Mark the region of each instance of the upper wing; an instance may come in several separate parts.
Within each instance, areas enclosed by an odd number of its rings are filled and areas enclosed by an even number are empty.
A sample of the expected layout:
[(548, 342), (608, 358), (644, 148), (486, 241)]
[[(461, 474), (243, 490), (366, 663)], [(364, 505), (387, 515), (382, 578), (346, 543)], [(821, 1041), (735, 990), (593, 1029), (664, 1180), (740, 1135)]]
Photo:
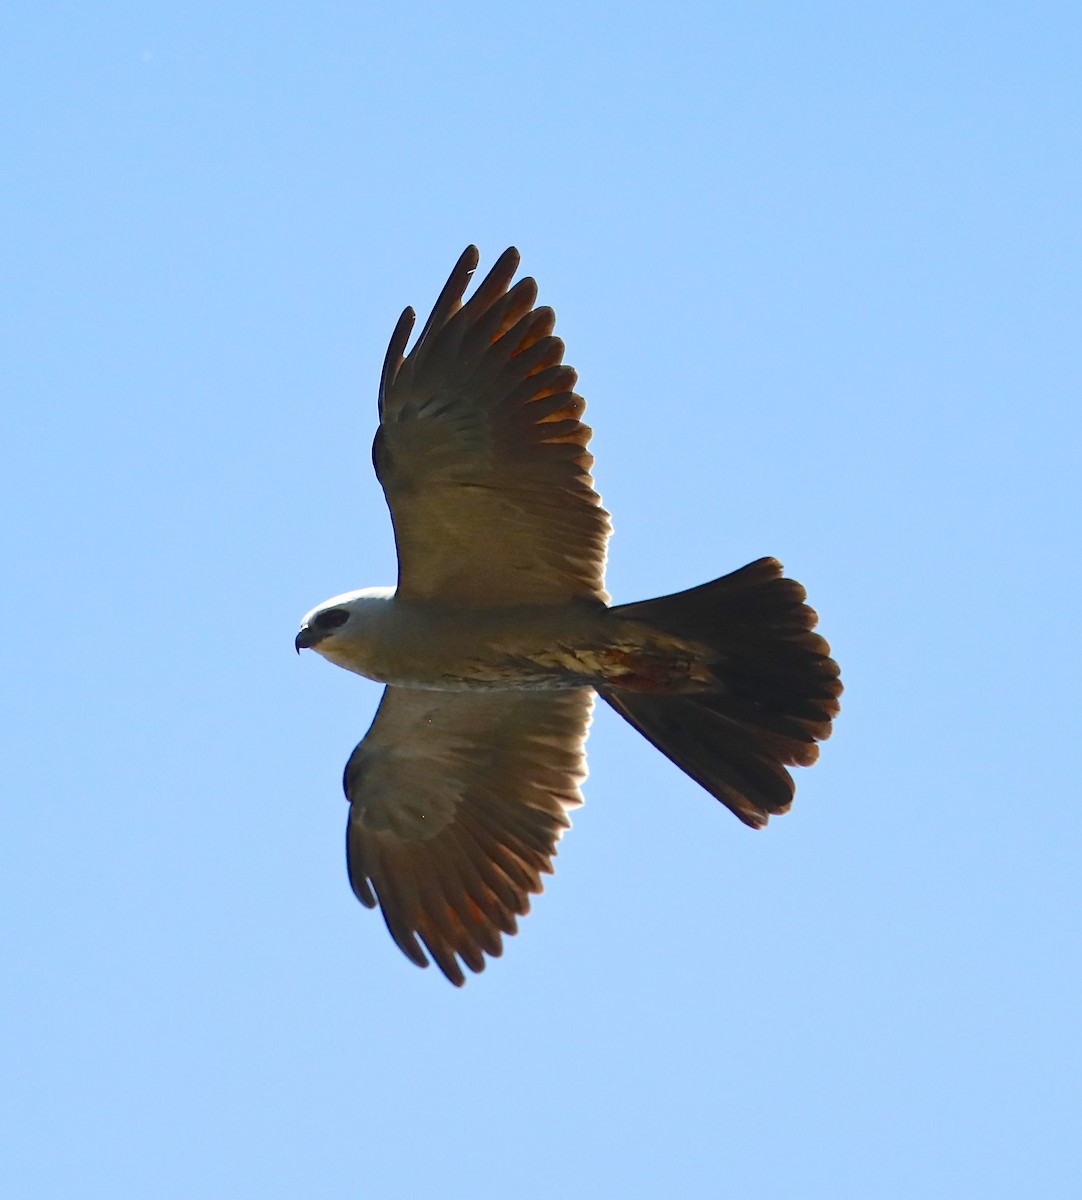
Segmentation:
[(611, 527), (591, 478), (592, 455), (585, 449), (592, 431), (579, 420), (586, 403), (573, 392), (577, 372), (562, 363), (563, 343), (551, 334), (556, 320), (551, 308), (533, 308), (537, 286), (529, 277), (508, 288), (520, 260), (516, 249), (507, 250), (464, 305), (461, 300), (479, 257), (471, 245), (457, 263), (412, 351), (402, 358), (415, 316), (406, 309), (390, 341), (380, 386), (380, 425), (373, 448), (373, 461), (391, 510), (399, 559), (398, 595), (406, 599), (433, 599), (473, 606), (558, 602), (583, 596), (608, 600), (603, 583), (606, 543)]
[(502, 954), (502, 935), (516, 933), (516, 918), (529, 910), (529, 894), (542, 892), (541, 873), (550, 873), (558, 839), (570, 824), (566, 810), (581, 803), (579, 787), (586, 775), (584, 747), (593, 701), (593, 691), (542, 692), (441, 692), (388, 686), (370, 730), (352, 754), (345, 771), (344, 787), (351, 804), (347, 835), (348, 874), (357, 897), (369, 908), (378, 902), (394, 940), (413, 963), (428, 966), (419, 938), (448, 979), (459, 986), (466, 980), (458, 959), (474, 972), (484, 969), (484, 956)]

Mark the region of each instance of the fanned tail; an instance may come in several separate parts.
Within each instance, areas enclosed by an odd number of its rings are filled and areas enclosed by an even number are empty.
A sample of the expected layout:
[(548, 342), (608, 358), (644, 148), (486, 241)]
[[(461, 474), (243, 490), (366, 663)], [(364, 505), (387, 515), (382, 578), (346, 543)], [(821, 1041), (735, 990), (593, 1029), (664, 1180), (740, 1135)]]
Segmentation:
[(715, 581), (678, 593), (611, 609), (614, 616), (639, 622), (676, 638), (708, 647), (706, 666), (717, 687), (673, 693), (627, 690), (606, 686), (598, 690), (604, 699), (664, 754), (751, 827), (764, 827), (770, 815), (788, 811), (796, 788), (787, 767), (812, 765), (818, 757), (818, 742), (829, 737), (843, 688), (827, 641), (813, 631), (819, 618), (805, 602), (805, 588), (784, 576), (780, 562), (765, 557)]

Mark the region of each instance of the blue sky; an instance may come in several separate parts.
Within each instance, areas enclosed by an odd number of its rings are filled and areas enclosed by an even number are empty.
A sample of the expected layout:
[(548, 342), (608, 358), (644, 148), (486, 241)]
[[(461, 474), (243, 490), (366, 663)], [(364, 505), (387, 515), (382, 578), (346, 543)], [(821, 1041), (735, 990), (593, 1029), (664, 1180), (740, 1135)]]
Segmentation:
[[(1077, 801), (1079, 421), (1082, 251), (1081, 16), (1072, 4), (335, 4), (19, 5), (3, 17), (3, 415), (4, 707), (2, 1193), (17, 1197), (541, 1196), (828, 1198), (1074, 1196), (1078, 1178), (1079, 806)], [(773, 553), (807, 586), (848, 685), (841, 718), (817, 768), (800, 774), (796, 807), (762, 834), (747, 830), (607, 710), (594, 720), (587, 794), (551, 882), (501, 959), (460, 991), (407, 963), (345, 881), (340, 769), (373, 714), (379, 689), (292, 649), (300, 614), (334, 592), (394, 580), (391, 528), (368, 460), (381, 355), (402, 306), (425, 308), (469, 241), (488, 264), (512, 242), (554, 308), (594, 424), (598, 485), (615, 519), (608, 586), (623, 601), (686, 587)]]

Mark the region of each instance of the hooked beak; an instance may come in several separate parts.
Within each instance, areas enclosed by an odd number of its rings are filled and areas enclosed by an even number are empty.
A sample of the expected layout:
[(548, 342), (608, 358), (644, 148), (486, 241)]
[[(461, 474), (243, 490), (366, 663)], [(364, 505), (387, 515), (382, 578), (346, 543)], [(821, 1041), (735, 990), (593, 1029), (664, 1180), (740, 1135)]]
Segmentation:
[(295, 637), (295, 648), (298, 655), (302, 649), (312, 648), (320, 641), (322, 636), (319, 632), (308, 625), (304, 625)]

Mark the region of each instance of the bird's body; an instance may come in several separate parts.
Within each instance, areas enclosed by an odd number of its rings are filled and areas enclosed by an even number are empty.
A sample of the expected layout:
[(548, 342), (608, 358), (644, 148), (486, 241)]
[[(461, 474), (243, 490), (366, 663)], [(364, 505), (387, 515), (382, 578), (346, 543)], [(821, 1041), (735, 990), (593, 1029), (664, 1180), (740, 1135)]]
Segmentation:
[(527, 278), (511, 286), (519, 255), (509, 249), (465, 304), (461, 299), (478, 258), (472, 246), (460, 259), (412, 351), (404, 355), (414, 316), (407, 309), (392, 336), (380, 388), (380, 422), (372, 457), (391, 509), (399, 555), (399, 583), (337, 596), (307, 613), (295, 644), (387, 686), (373, 725), (347, 763), (344, 782), (351, 809), (346, 843), (351, 882), (362, 903), (380, 906), (397, 945), (418, 965), (427, 965), (426, 949), (455, 984), (496, 954), (542, 884), (586, 773), (584, 748), (595, 692), (744, 822), (757, 828), (790, 806), (794, 787), (786, 766), (812, 764), (838, 710), (839, 675), (800, 584), (784, 577), (778, 561), (767, 557), (698, 588), (634, 604), (610, 606), (603, 582), (609, 519), (593, 487), (587, 428), (550, 309), (533, 307), (537, 287)]
[(508, 689), (563, 689), (585, 685), (589, 647), (602, 644), (606, 627), (604, 606), (587, 602), (567, 602), (559, 605), (494, 608), (467, 608), (430, 601), (405, 602), (394, 595), (394, 589), (378, 589), (378, 596), (369, 592), (336, 601), (356, 616), (324, 652), (336, 664), (380, 683), (440, 691)]
[[(547, 691), (616, 686), (635, 691), (672, 692), (702, 690), (712, 679), (704, 665), (710, 649), (627, 619), (599, 601), (572, 601), (551, 605), (472, 608), (398, 600), (393, 588), (372, 588), (339, 596), (326, 603), (351, 615), (336, 637), (319, 646), (325, 657), (344, 668), (383, 684), (436, 691), (531, 690)], [(303, 620), (307, 625), (323, 605)]]

